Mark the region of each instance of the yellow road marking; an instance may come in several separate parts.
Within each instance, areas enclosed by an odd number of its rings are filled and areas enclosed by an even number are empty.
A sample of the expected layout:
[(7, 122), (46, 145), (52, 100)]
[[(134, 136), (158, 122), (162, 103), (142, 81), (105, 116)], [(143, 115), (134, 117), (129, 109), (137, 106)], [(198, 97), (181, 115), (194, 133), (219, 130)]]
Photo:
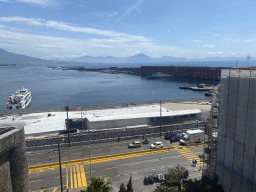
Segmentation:
[(101, 151), (103, 149), (98, 149), (100, 150), (93, 150), (96, 151)]
[(80, 154), (81, 152), (77, 153), (70, 153), (73, 154)]
[(132, 173), (135, 174), (139, 172), (137, 172)]
[(69, 189), (68, 184), (68, 168), (66, 168), (66, 181), (67, 189)]
[(42, 180), (37, 180), (35, 181), (31, 181), (31, 183), (34, 182), (38, 182)]
[(153, 170), (157, 170), (155, 169), (150, 169)]
[(72, 171), (72, 167), (70, 167), (70, 175), (71, 185), (71, 189), (73, 189), (73, 180)]
[(128, 176), (130, 175), (128, 174), (123, 174)]
[(77, 188), (77, 179), (75, 165), (73, 168), (74, 172), (73, 176), (74, 174), (74, 188)]
[(58, 157), (58, 155), (54, 156), (48, 156), (51, 157)]
[(77, 172), (77, 176), (78, 186), (80, 189), (82, 187), (81, 178), (79, 167), (80, 166), (76, 165)]
[(83, 165), (80, 165), (80, 169), (81, 173), (82, 183), (83, 187), (87, 187), (86, 177), (85, 174)]
[(55, 187), (53, 191), (51, 192), (55, 192), (58, 188), (59, 187)]
[(114, 177), (119, 177), (121, 175), (118, 175)]
[(116, 167), (112, 167), (110, 168), (106, 168), (105, 170), (109, 169), (118, 168)]

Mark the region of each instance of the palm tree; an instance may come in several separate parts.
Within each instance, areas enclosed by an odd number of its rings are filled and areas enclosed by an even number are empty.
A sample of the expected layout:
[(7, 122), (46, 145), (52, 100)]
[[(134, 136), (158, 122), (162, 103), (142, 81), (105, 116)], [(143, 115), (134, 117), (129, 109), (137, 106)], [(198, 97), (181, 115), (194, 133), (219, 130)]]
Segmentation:
[(187, 179), (189, 175), (188, 170), (187, 170), (183, 167), (179, 165), (178, 164), (175, 168), (171, 168), (167, 171), (169, 171), (168, 175), (169, 179), (167, 180), (167, 184), (171, 185), (172, 186), (178, 186), (178, 191), (182, 192), (181, 191), (182, 181), (183, 179)]
[(109, 181), (105, 183), (105, 180), (101, 177), (91, 177), (90, 180), (90, 185), (88, 186), (86, 191), (84, 192), (110, 192), (112, 188), (110, 185), (113, 184)]

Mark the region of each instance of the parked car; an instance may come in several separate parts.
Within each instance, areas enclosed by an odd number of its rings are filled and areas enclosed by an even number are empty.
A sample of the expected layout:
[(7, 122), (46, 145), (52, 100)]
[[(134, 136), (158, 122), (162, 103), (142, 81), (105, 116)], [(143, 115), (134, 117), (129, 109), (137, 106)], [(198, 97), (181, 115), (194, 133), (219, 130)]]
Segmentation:
[(170, 137), (170, 142), (174, 142), (181, 141), (179, 140), (183, 137), (179, 135), (174, 135)]
[(140, 141), (134, 141), (128, 145), (128, 148), (132, 148), (141, 147), (141, 145)]
[(145, 177), (143, 183), (144, 181), (144, 185), (148, 185), (149, 183), (148, 177)]
[(151, 144), (150, 148), (152, 149), (163, 148), (163, 146), (164, 146), (162, 142), (156, 142), (152, 144)]
[(148, 177), (149, 184), (154, 184), (154, 176), (150, 174)]
[(176, 133), (172, 132), (168, 133), (168, 131), (165, 135), (164, 139), (167, 140), (169, 140), (171, 137), (176, 135)]

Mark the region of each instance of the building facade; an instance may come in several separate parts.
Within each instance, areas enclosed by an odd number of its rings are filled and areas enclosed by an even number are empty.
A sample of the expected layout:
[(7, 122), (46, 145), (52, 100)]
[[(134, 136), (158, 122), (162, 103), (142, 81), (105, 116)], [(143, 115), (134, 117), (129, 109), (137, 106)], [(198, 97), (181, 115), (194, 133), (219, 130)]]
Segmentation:
[(218, 177), (218, 181), (221, 185), (225, 192), (244, 192), (242, 191), (251, 192), (256, 191), (256, 115), (256, 71), (252, 68), (232, 68), (228, 70), (222, 70), (221, 76), (220, 95), (219, 123), (218, 142), (217, 155), (216, 172)]
[(16, 191), (28, 192), (30, 187), (29, 186), (29, 182), (28, 165), (26, 155), (26, 150), (24, 132), (24, 128), (19, 126), (15, 127), (6, 125), (0, 127), (0, 191), (3, 192), (18, 192)]

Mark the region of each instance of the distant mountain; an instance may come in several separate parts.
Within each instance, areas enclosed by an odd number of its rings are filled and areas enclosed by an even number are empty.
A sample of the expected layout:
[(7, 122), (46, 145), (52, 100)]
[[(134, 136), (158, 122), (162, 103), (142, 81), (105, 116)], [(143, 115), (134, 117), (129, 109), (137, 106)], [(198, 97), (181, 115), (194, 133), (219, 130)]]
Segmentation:
[(0, 48), (0, 65), (5, 64), (30, 64), (35, 63), (40, 64), (45, 63), (49, 63), (50, 61), (37, 58), (26, 56), (18, 54), (11, 53)]
[[(178, 58), (170, 56), (165, 56), (158, 58), (153, 58), (143, 53), (139, 53), (128, 57), (114, 57), (112, 56), (102, 57), (84, 56), (76, 58), (71, 58), (63, 60), (47, 60), (26, 56), (24, 55), (11, 53), (0, 48), (0, 65), (7, 64), (54, 64), (58, 65), (63, 64), (82, 64), (86, 63), (91, 65), (89, 66), (94, 66), (94, 64), (106, 64), (110, 65), (123, 64), (123, 65), (130, 64), (137, 64), (138, 66), (147, 64), (148, 65), (191, 65), (193, 62), (193, 65), (203, 65), (207, 62), (210, 62), (206, 64), (210, 66), (212, 61), (214, 66), (218, 61), (220, 66), (222, 62), (232, 62), (232, 65), (236, 66), (236, 61), (240, 61), (238, 63), (239, 66), (242, 62), (246, 62), (246, 65), (254, 65), (256, 58), (250, 58), (250, 60), (244, 57), (209, 57), (201, 59), (187, 59), (183, 57), (182, 58)], [(229, 65), (228, 63), (224, 65)]]
[(153, 58), (142, 53), (138, 53), (138, 54), (127, 57), (115, 57), (111, 56), (105, 57), (100, 57), (84, 56), (76, 58), (70, 59), (68, 60), (73, 61), (81, 62), (96, 63), (150, 63), (162, 62), (181, 61), (187, 61), (186, 58), (182, 58), (168, 57), (167, 56), (158, 58)]

